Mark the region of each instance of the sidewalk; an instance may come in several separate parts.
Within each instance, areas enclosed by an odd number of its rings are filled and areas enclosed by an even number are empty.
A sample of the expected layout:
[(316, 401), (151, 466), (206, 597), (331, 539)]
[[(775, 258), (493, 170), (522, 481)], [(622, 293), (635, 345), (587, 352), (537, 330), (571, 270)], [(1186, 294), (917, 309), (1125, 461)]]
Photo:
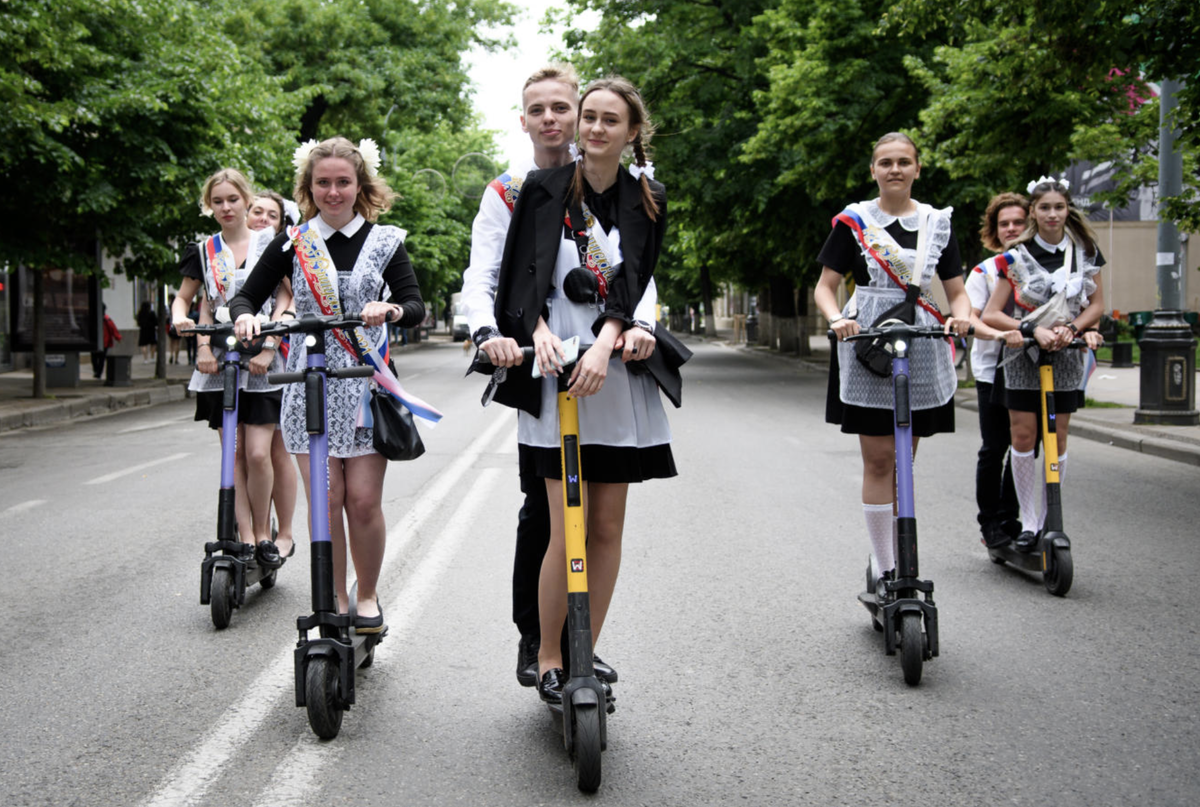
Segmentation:
[[(1200, 467), (1200, 426), (1135, 425), (1132, 421), (1140, 399), (1140, 368), (1114, 368), (1106, 364), (1100, 364), (1089, 381), (1085, 396), (1099, 403), (1118, 405), (1113, 407), (1091, 406), (1072, 414), (1070, 424), (1071, 435)], [(766, 348), (728, 342), (719, 335), (713, 342), (737, 349), (772, 355), (819, 372), (827, 372), (829, 357), (829, 343), (825, 338), (810, 338), (812, 354), (806, 357), (781, 354)], [(957, 390), (956, 406), (973, 412), (977, 411), (976, 394), (972, 388)], [(959, 371), (961, 380), (966, 378), (966, 363)]]
[[(131, 367), (131, 385), (123, 387), (104, 387), (104, 381), (92, 378), (90, 354), (81, 354), (79, 387), (47, 388), (47, 398), (38, 400), (32, 399), (33, 373), (30, 369), (0, 373), (0, 435), (19, 429), (41, 427), (77, 418), (100, 415), (132, 408), (155, 405), (181, 400), (187, 397), (187, 386), (194, 368), (186, 364), (186, 353), (180, 352), (181, 364), (167, 364), (166, 380), (154, 378), (156, 366), (153, 362), (144, 363), (139, 355), (133, 357)], [(445, 334), (433, 334), (429, 340), (412, 346), (392, 345), (392, 352), (418, 349), (423, 345), (449, 339)]]

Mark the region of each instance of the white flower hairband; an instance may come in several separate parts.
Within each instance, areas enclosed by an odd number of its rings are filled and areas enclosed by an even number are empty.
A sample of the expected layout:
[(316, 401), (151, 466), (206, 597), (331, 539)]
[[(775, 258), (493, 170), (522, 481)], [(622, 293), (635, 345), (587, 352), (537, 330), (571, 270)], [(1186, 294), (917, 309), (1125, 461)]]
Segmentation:
[[(381, 163), (380, 152), (377, 144), (371, 138), (365, 138), (359, 141), (357, 148), (363, 160), (368, 176), (376, 176)], [(312, 151), (319, 145), (316, 140), (310, 139), (297, 147), (294, 153), (292, 162), (297, 171), (303, 171), (307, 165)]]
[(1056, 183), (1060, 185), (1066, 190), (1070, 190), (1070, 183), (1065, 177), (1057, 179), (1043, 175), (1039, 179), (1030, 182), (1027, 186), (1027, 193), (1031, 194), (1036, 187), (1044, 183)]

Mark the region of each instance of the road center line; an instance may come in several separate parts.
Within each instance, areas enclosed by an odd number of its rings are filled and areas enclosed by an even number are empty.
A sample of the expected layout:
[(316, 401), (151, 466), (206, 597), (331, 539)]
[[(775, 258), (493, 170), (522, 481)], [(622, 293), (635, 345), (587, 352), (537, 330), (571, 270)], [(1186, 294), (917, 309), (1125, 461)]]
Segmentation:
[[(453, 519), (432, 544), (429, 551), (412, 571), (398, 597), (392, 598), (387, 609), (389, 629), (387, 639), (375, 650), (376, 664), (386, 660), (392, 651), (399, 653), (406, 649), (403, 643), (406, 636), (415, 626), (433, 594), (439, 590), (448, 567), (503, 473), (499, 468), (490, 468), (482, 471), (461, 508), (455, 512)], [(323, 767), (335, 761), (341, 749), (337, 742), (321, 743), (310, 734), (298, 741), (278, 766), (254, 803), (254, 807), (299, 807), (311, 799), (310, 786), (318, 778)]]
[(84, 483), (87, 485), (103, 484), (143, 470), (163, 464), (176, 461), (190, 456), (190, 452), (183, 452), (148, 462), (139, 464), (120, 471), (95, 478)]
[[(289, 640), (253, 682), (248, 685), (242, 698), (213, 721), (214, 728), (165, 777), (153, 795), (143, 803), (147, 807), (179, 807), (196, 804), (220, 774), (225, 765), (251, 737), (273, 709), (286, 699), (290, 702), (294, 693), (293, 659), (294, 645)], [(511, 427), (513, 410), (504, 410), (470, 446), (419, 492), (414, 507), (389, 534), (381, 577), (385, 575), (395, 557), (419, 531), (425, 520), (451, 502), (444, 501), (457, 492), (468, 489), (463, 480), (505, 427)]]
[(45, 503), (47, 500), (34, 499), (19, 503), (11, 506), (3, 511), (2, 515), (6, 516), (15, 514), (26, 511)]

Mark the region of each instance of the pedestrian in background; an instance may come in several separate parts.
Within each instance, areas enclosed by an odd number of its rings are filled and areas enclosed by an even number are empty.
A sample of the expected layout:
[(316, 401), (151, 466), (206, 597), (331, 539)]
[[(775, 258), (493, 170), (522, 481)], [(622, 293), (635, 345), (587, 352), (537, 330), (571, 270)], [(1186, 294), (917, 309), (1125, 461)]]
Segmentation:
[(149, 363), (156, 354), (158, 319), (149, 300), (143, 300), (136, 317), (136, 323), (139, 328), (139, 337), (138, 344), (143, 357), (143, 363)]
[(101, 349), (92, 353), (93, 379), (100, 379), (104, 373), (107, 353), (114, 345), (116, 341), (120, 341), (122, 336), (118, 327), (107, 313), (107, 305), (102, 303), (102, 320)]
[[(911, 309), (916, 325), (927, 326), (943, 323), (946, 333), (964, 336), (970, 327), (970, 303), (965, 291), (960, 255), (951, 224), (951, 208), (939, 210), (911, 198), (912, 186), (922, 170), (917, 149), (910, 137), (892, 132), (879, 139), (872, 153), (870, 172), (879, 189), (878, 198), (852, 205), (834, 219), (834, 227), (817, 258), (823, 267), (813, 298), (838, 340), (831, 358), (826, 414), (827, 422), (839, 424), (843, 433), (858, 435), (863, 466), (862, 507), (872, 551), (884, 580), (895, 569), (895, 458), (892, 378), (876, 375), (857, 360), (854, 345), (843, 340), (860, 332), (860, 321), (869, 326), (907, 300), (910, 290), (920, 292)], [(944, 340), (917, 339), (910, 347), (911, 395), (914, 455), (920, 438), (954, 430), (954, 393), (958, 385), (950, 345)], [(845, 276), (853, 276), (856, 288), (854, 301), (839, 311), (836, 293)], [(946, 319), (930, 296), (934, 275), (940, 279), (952, 310)]]

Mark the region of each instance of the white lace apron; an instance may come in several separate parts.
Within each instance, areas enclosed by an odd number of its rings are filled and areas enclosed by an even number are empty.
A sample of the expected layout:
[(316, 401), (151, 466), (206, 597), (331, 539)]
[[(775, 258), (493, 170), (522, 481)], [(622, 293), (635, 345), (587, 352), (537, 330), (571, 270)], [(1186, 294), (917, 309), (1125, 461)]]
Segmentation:
[[(368, 233), (352, 272), (335, 271), (342, 312), (361, 311), (367, 303), (380, 300), (385, 286), (383, 271), (402, 242), (405, 232), (396, 226), (374, 225)], [(331, 457), (346, 458), (374, 453), (371, 428), (358, 428), (358, 410), (371, 378), (328, 379), (327, 390), (329, 453)], [(305, 396), (303, 384), (289, 384), (284, 387), (281, 422), (286, 449), (291, 453), (307, 454), (309, 450), (305, 419)], [(308, 313), (320, 316), (322, 312), (293, 256), (294, 309), (298, 318)], [(360, 365), (358, 357), (347, 350), (331, 332), (326, 332), (326, 366), (337, 369)], [(303, 339), (293, 339), (287, 362), (288, 372), (301, 372), (307, 365), (307, 350)], [(362, 328), (371, 344), (378, 343), (384, 326)]]
[[(201, 268), (203, 273), (210, 309), (215, 314), (217, 309), (227, 304), (249, 275), (268, 244), (276, 236), (271, 227), (252, 233), (244, 266), (233, 269), (225, 283), (224, 293), (218, 288), (206, 249), (209, 238), (199, 242)], [(223, 375), (219, 372), (211, 375), (195, 370), (189, 383), (189, 390), (196, 392), (218, 392), (224, 389)], [(267, 382), (267, 375), (254, 375), (247, 370), (239, 374), (239, 390), (251, 393), (273, 392), (281, 389), (281, 385), (272, 385)], [(210, 341), (210, 348), (219, 365), (224, 356), (225, 349), (223, 341), (215, 338)], [(277, 351), (267, 372), (272, 373), (284, 371), (283, 357)], [(270, 315), (274, 306), (274, 293), (260, 309), (260, 313)], [(233, 260), (231, 251), (226, 247), (221, 251), (229, 253), (229, 261)]]
[[(917, 272), (910, 269), (918, 264), (918, 250), (902, 248), (884, 228), (894, 218), (880, 212), (875, 201), (850, 206), (864, 222), (863, 233), (872, 250), (888, 262), (893, 273), (920, 287), (927, 305), (931, 304), (928, 295), (938, 261), (950, 238), (950, 208), (935, 211), (931, 206), (918, 204), (918, 213), (904, 221), (924, 219), (927, 230), (923, 250), (925, 254)], [(957, 383), (949, 344), (943, 340), (917, 339), (909, 346), (911, 405), (914, 410), (932, 409), (944, 405), (953, 396)], [(854, 342), (837, 342), (840, 369), (839, 392), (843, 403), (870, 408), (892, 409), (894, 405), (893, 380), (872, 374), (856, 359)], [(875, 322), (882, 313), (905, 299), (905, 293), (865, 247), (863, 252), (870, 279), (870, 285), (856, 289), (857, 320), (864, 329)], [(916, 305), (915, 325), (934, 326), (939, 324), (938, 317), (922, 305)], [(851, 303), (847, 303), (842, 315), (848, 315)]]

